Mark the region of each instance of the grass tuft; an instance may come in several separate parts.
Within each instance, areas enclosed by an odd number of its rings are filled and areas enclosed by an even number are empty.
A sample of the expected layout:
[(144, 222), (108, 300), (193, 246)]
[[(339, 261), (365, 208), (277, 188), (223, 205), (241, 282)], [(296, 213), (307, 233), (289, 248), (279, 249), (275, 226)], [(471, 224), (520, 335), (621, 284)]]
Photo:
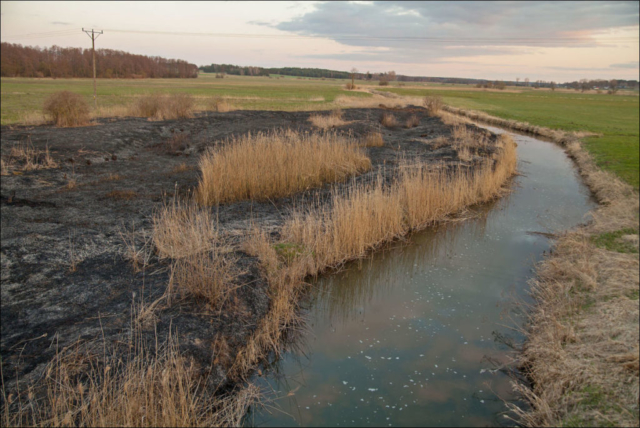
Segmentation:
[(61, 91), (53, 94), (46, 99), (44, 103), (43, 110), (44, 114), (50, 116), (57, 127), (62, 127), (83, 126), (89, 124), (90, 111), (89, 106), (82, 96), (69, 91)]
[(356, 140), (351, 137), (343, 137), (334, 133), (318, 134), (303, 134), (288, 130), (268, 133), (250, 134), (236, 138), (207, 152), (200, 160), (201, 178), (196, 191), (197, 201), (206, 205), (230, 202), (245, 199), (264, 200), (281, 197), (322, 185), (327, 182), (341, 181), (355, 174), (367, 171), (372, 164)]

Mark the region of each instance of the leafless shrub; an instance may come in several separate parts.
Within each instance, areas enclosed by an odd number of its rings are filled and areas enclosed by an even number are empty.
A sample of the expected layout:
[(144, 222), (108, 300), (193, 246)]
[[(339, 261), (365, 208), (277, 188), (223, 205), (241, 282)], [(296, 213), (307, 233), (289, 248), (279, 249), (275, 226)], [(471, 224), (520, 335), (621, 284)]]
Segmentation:
[(81, 126), (89, 123), (90, 111), (89, 106), (82, 96), (69, 91), (61, 91), (53, 94), (46, 99), (44, 103), (43, 112), (51, 117), (57, 127), (64, 127)]
[(155, 93), (139, 97), (131, 106), (130, 113), (135, 116), (147, 117), (157, 120), (166, 120), (192, 117), (195, 103), (194, 98), (190, 94), (180, 93), (165, 95)]
[(231, 105), (223, 98), (218, 96), (213, 96), (215, 97), (210, 97), (207, 101), (207, 110), (218, 112), (227, 112), (233, 109)]
[(443, 104), (442, 98), (438, 96), (426, 96), (423, 101), (423, 104), (427, 109), (430, 115), (433, 116), (437, 115), (441, 108), (442, 108)]

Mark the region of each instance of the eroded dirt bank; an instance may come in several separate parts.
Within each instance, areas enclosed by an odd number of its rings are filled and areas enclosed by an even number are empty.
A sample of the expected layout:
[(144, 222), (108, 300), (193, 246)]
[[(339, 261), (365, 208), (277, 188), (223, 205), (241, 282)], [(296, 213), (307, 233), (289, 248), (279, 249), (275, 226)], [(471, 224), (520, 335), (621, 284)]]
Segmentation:
[[(99, 354), (105, 342), (117, 347), (132, 329), (132, 307), (143, 303), (149, 306), (165, 295), (169, 281), (168, 263), (157, 259), (150, 242), (153, 212), (176, 193), (183, 195), (195, 187), (198, 180), (198, 158), (209, 147), (226, 143), (228, 137), (282, 128), (310, 132), (319, 130), (308, 121), (310, 112), (236, 112), (211, 114), (187, 120), (154, 122), (143, 119), (103, 120), (93, 126), (61, 129), (49, 127), (2, 127), (1, 143), (3, 160), (9, 157), (13, 147), (31, 147), (42, 152), (48, 147), (56, 167), (27, 170), (19, 160), (4, 172), (1, 183), (2, 245), (2, 282), (1, 341), (2, 373), (6, 388), (11, 388), (17, 379), (34, 383), (57, 352), (80, 344), (85, 351)], [(227, 384), (226, 367), (269, 309), (268, 287), (259, 272), (257, 260), (236, 248), (242, 273), (236, 280), (237, 286), (220, 311), (212, 311), (205, 303), (187, 297), (158, 305), (139, 320), (147, 336), (163, 341), (170, 330), (177, 331), (181, 347), (193, 358), (212, 389)], [(389, 171), (403, 157), (412, 160), (459, 163), (455, 149), (434, 139), (451, 136), (451, 128), (418, 106), (392, 111), (402, 124), (414, 113), (420, 120), (417, 127), (381, 128), (386, 145), (366, 148), (374, 168), (357, 179), (364, 180), (383, 166)], [(302, 199), (322, 200), (330, 194), (331, 185), (288, 198), (262, 203), (243, 201), (214, 208), (222, 233), (238, 244), (253, 225), (275, 231), (294, 205)], [(378, 128), (382, 109), (354, 109), (343, 112), (347, 124), (335, 130), (359, 137)], [(129, 260), (125, 241), (135, 242), (149, 258), (144, 269), (136, 269)], [(226, 359), (212, 359), (216, 340), (223, 336), (228, 347)], [(481, 158), (470, 158), (463, 163), (471, 166)]]

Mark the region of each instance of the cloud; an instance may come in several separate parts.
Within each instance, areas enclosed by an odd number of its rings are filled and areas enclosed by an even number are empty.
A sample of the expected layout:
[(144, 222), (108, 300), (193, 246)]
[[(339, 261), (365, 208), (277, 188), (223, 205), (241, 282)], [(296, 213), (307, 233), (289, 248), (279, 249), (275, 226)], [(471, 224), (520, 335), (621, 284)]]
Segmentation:
[[(593, 47), (599, 45), (594, 36), (610, 29), (638, 25), (639, 12), (639, 2), (423, 2), (402, 1), (398, 2), (328, 2), (315, 5), (313, 10), (278, 24), (256, 23), (300, 35), (328, 38), (342, 44), (366, 49), (356, 54), (361, 58), (401, 62), (430, 62), (439, 58), (448, 58), (475, 55), (498, 55), (522, 53), (522, 49), (538, 49), (542, 47)], [(367, 51), (366, 48), (375, 48), (388, 47), (388, 51)], [(324, 57), (339, 59), (342, 55)]]
[(636, 61), (632, 61), (627, 63), (623, 63), (611, 64), (610, 67), (613, 68), (634, 69), (638, 69), (640, 66), (640, 62)]
[(58, 21), (54, 21), (50, 23), (53, 25), (60, 25), (67, 26), (72, 25), (71, 23)]

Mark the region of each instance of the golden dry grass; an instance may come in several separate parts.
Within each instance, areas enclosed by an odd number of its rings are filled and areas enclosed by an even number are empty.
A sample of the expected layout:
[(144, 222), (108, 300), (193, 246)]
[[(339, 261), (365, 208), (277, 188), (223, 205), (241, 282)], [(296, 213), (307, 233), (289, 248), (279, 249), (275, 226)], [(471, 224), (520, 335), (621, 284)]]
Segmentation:
[(416, 127), (420, 124), (420, 120), (418, 116), (414, 115), (411, 115), (407, 120), (405, 123), (405, 127), (408, 128), (412, 128)]
[(170, 258), (175, 260), (196, 255), (207, 251), (219, 241), (219, 235), (216, 222), (209, 210), (202, 208), (190, 201), (182, 201), (175, 197), (169, 202), (165, 202), (153, 217), (153, 241), (160, 258)]
[(341, 109), (334, 109), (329, 115), (319, 114), (314, 114), (310, 115), (309, 120), (313, 125), (319, 128), (324, 129), (332, 128), (344, 125), (348, 123), (342, 119), (343, 113)]
[(2, 159), (1, 168), (1, 175), (9, 175), (18, 171), (28, 171), (42, 169), (57, 168), (58, 164), (51, 155), (48, 146), (43, 150), (36, 149), (28, 139), (26, 142), (16, 144), (11, 147), (8, 156)]
[(341, 181), (352, 175), (368, 170), (372, 164), (355, 139), (338, 135), (334, 133), (318, 134), (302, 134), (292, 131), (275, 131), (270, 133), (249, 134), (232, 140), (207, 152), (200, 160), (201, 177), (196, 192), (197, 200), (202, 204), (209, 205), (245, 199), (263, 200), (285, 196), (330, 182)]
[(437, 96), (426, 96), (423, 101), (423, 104), (427, 109), (430, 115), (433, 116), (437, 115), (442, 108), (444, 104), (441, 97)]
[(51, 95), (45, 100), (43, 108), (44, 114), (49, 116), (54, 122), (56, 126), (61, 127), (83, 126), (89, 124), (90, 111), (89, 106), (82, 96), (69, 91), (61, 91)]
[[(75, 349), (61, 353), (46, 367), (44, 379), (18, 396), (6, 395), (3, 387), (2, 426), (126, 426), (145, 427), (168, 426), (239, 426), (248, 405), (257, 398), (257, 387), (250, 385), (234, 395), (216, 397), (212, 400), (210, 396), (202, 393), (203, 386), (193, 363), (181, 354), (176, 337), (171, 336), (153, 351), (139, 337), (139, 327), (134, 327), (135, 338), (131, 341), (129, 351), (124, 355), (113, 350), (100, 356)], [(46, 396), (36, 400), (35, 388), (46, 389)]]
[(296, 210), (291, 219), (286, 222), (281, 233), (283, 243), (294, 244), (301, 248), (300, 263), (305, 263), (307, 274), (314, 274), (326, 268), (339, 265), (348, 260), (362, 256), (380, 244), (407, 233), (408, 231), (425, 227), (447, 215), (454, 213), (471, 204), (486, 201), (499, 195), (506, 180), (515, 172), (516, 164), (515, 144), (509, 139), (505, 139), (504, 147), (495, 161), (487, 159), (485, 165), (473, 172), (458, 168), (453, 174), (444, 168), (433, 169), (426, 165), (405, 164), (401, 168), (400, 175), (395, 183), (389, 187), (384, 185), (380, 176), (373, 182), (350, 187), (346, 193), (334, 193), (329, 207), (318, 208), (310, 207)]
[(146, 117), (156, 120), (165, 120), (185, 118), (189, 118), (193, 116), (195, 105), (194, 97), (189, 94), (181, 93), (177, 93), (166, 95), (155, 93), (141, 96), (136, 99), (129, 107), (129, 114), (133, 116)]
[(227, 112), (235, 109), (226, 99), (221, 97), (215, 96), (207, 99), (205, 109), (210, 111), (219, 112)]
[(393, 114), (389, 113), (383, 113), (380, 118), (380, 122), (384, 127), (389, 128), (394, 128), (398, 126), (399, 124), (397, 119)]
[(361, 146), (368, 147), (380, 147), (384, 146), (384, 140), (381, 132), (377, 131), (367, 133), (362, 139), (361, 142)]

